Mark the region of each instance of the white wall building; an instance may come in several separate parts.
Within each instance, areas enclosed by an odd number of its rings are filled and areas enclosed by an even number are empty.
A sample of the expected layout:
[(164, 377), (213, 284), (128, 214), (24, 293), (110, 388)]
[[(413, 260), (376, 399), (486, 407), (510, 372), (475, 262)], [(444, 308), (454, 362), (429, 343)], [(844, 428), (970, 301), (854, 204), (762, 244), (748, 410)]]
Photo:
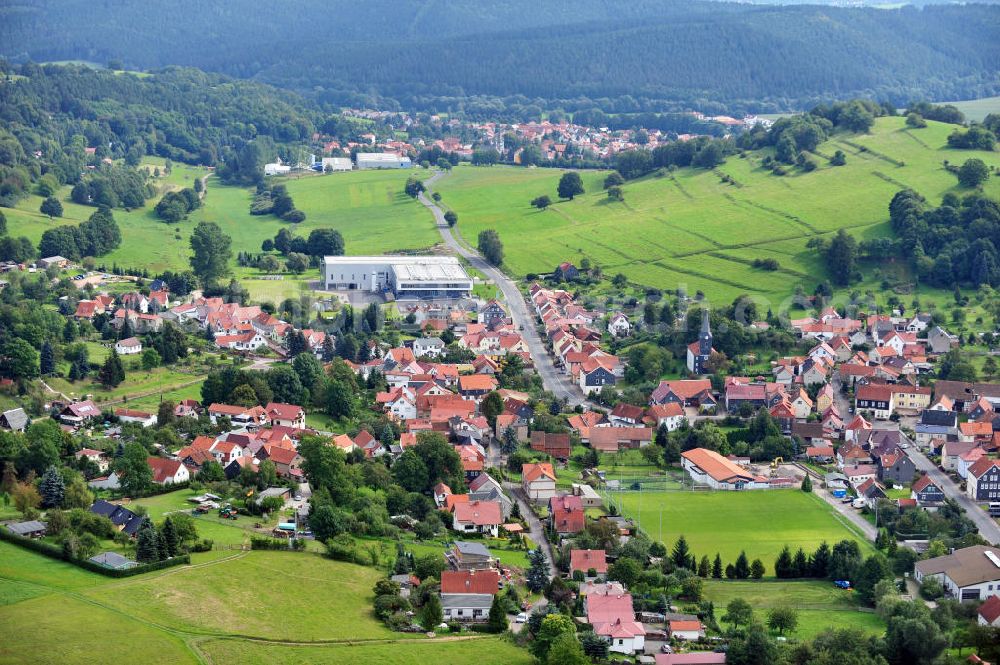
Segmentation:
[(421, 296), (459, 298), (470, 296), (474, 283), (456, 257), (446, 256), (326, 256), (323, 262), (323, 282), (327, 290), (344, 290), (365, 291), (375, 293), (391, 291), (399, 298), (407, 296)]
[(385, 152), (379, 153), (370, 153), (360, 152), (356, 154), (356, 162), (358, 169), (407, 169), (411, 167), (411, 160), (407, 157)]
[(338, 172), (351, 171), (353, 168), (353, 163), (349, 157), (326, 157), (322, 159), (322, 168), (324, 172), (332, 171), (333, 172)]

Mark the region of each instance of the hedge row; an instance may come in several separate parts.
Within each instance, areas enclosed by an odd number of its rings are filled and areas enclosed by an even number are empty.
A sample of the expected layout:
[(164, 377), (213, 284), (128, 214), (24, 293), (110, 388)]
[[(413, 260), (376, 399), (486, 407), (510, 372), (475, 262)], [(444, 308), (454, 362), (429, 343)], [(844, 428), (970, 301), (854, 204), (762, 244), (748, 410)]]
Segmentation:
[(143, 564), (128, 569), (110, 569), (85, 559), (66, 559), (63, 555), (62, 548), (47, 542), (27, 538), (10, 532), (5, 528), (0, 527), (0, 539), (10, 543), (49, 557), (75, 565), (89, 571), (115, 578), (121, 578), (150, 572), (184, 564), (190, 564), (190, 555), (186, 554), (153, 563)]

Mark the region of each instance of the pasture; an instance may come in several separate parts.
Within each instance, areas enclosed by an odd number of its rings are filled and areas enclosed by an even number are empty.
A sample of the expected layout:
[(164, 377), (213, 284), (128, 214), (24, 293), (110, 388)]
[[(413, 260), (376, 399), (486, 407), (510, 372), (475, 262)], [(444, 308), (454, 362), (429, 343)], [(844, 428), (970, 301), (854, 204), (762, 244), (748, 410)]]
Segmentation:
[[(601, 188), (603, 173), (583, 172), (585, 194), (571, 201), (558, 201), (543, 212), (530, 207), (529, 200), (544, 193), (554, 198), (560, 170), (460, 167), (433, 185), (445, 204), (458, 212), (460, 233), (472, 243), (482, 229), (496, 228), (504, 243), (506, 269), (513, 275), (550, 272), (561, 261), (581, 262), (586, 257), (609, 277), (621, 272), (633, 283), (669, 290), (684, 288), (690, 295), (701, 290), (710, 301), (728, 303), (745, 292), (778, 310), (799, 284), (810, 293), (826, 272), (820, 260), (805, 244), (810, 238), (829, 235), (844, 227), (859, 240), (889, 235), (887, 205), (897, 191), (910, 186), (935, 203), (947, 192), (965, 193), (941, 162), (979, 157), (992, 166), (1000, 166), (1000, 154), (947, 149), (946, 140), (954, 126), (931, 122), (925, 130), (906, 129), (903, 118), (882, 118), (868, 135), (838, 134), (818, 147), (813, 157), (819, 167), (809, 174), (793, 168), (786, 177), (775, 176), (761, 165), (766, 150), (734, 156), (716, 170), (684, 169), (664, 171), (625, 184), (623, 202), (610, 202)], [(780, 269), (770, 272), (751, 266), (756, 258), (776, 258)], [(826, 161), (838, 149), (847, 155), (847, 165), (835, 168)], [(995, 177), (986, 184), (987, 193), (1000, 195), (1000, 183)]]
[[(102, 662), (139, 663), (355, 662), (390, 663), (413, 662), (414, 651), (447, 662), (465, 662), (485, 646), (489, 647), (479, 660), (486, 664), (531, 662), (528, 654), (497, 638), (477, 638), (425, 640), (419, 635), (391, 633), (370, 614), (371, 588), (382, 573), (377, 569), (337, 562), (312, 554), (268, 551), (258, 552), (221, 551), (196, 559), (194, 565), (119, 580), (100, 576), (0, 541), (0, 620), (6, 628), (4, 644), (0, 645), (0, 662), (92, 663), (98, 653)], [(182, 496), (176, 494), (146, 502), (152, 516), (169, 512)], [(59, 635), (59, 639), (37, 639), (45, 635)], [(295, 644), (266, 644), (284, 640)]]
[[(429, 248), (438, 242), (439, 236), (429, 211), (403, 193), (403, 186), (412, 171), (357, 171), (325, 175), (320, 174), (277, 180), (286, 184), (297, 208), (306, 212), (307, 220), (293, 228), (297, 235), (306, 236), (314, 228), (336, 228), (344, 235), (347, 254), (373, 254)], [(187, 269), (190, 252), (188, 237), (199, 221), (214, 221), (231, 237), (234, 257), (240, 251), (259, 253), (263, 240), (274, 237), (280, 229), (293, 226), (271, 215), (253, 216), (248, 211), (254, 194), (252, 188), (224, 186), (214, 177), (208, 177), (204, 205), (179, 223), (169, 225), (157, 218), (153, 210), (160, 197), (168, 191), (190, 186), (208, 172), (203, 169), (175, 163), (170, 174), (164, 174), (154, 180), (157, 192), (141, 209), (112, 211), (122, 231), (122, 246), (98, 260), (98, 264), (145, 268), (152, 272)], [(82, 222), (94, 212), (95, 208), (72, 203), (69, 199), (71, 187), (62, 187), (56, 195), (64, 205), (64, 217), (51, 219), (38, 211), (43, 197), (33, 195), (23, 198), (14, 209), (4, 209), (10, 235), (27, 237), (36, 244), (47, 228)], [(163, 166), (163, 160), (148, 158), (145, 163), (147, 170)]]
[(875, 612), (863, 610), (857, 603), (853, 591), (837, 589), (831, 582), (820, 580), (787, 581), (783, 580), (729, 581), (708, 580), (705, 584), (704, 591), (705, 598), (714, 602), (718, 620), (725, 614), (725, 605), (735, 598), (742, 598), (751, 604), (759, 621), (766, 622), (767, 611), (775, 607), (786, 605), (794, 608), (798, 612), (799, 628), (786, 636), (801, 640), (809, 639), (828, 628), (857, 628), (872, 633), (882, 633), (885, 629), (885, 622)]
[(766, 576), (773, 576), (773, 561), (785, 544), (794, 552), (800, 546), (810, 553), (823, 541), (833, 544), (845, 538), (857, 540), (865, 549), (870, 547), (862, 537), (838, 518), (832, 509), (817, 496), (794, 489), (782, 490), (759, 490), (738, 492), (680, 491), (654, 491), (605, 493), (625, 516), (632, 517), (640, 528), (651, 537), (670, 548), (682, 533), (699, 559), (706, 555), (711, 559), (719, 552), (724, 565), (735, 561), (740, 551), (745, 551), (749, 559), (760, 558), (766, 569)]

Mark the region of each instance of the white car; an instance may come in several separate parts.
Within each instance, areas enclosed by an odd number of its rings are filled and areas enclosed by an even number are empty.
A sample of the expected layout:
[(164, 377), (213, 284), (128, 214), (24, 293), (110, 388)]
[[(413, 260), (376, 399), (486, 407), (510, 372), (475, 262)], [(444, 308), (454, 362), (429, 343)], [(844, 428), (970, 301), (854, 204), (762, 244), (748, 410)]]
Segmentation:
[(515, 621), (516, 623), (521, 624), (527, 623), (528, 619), (528, 615), (525, 613), (521, 613), (516, 616)]

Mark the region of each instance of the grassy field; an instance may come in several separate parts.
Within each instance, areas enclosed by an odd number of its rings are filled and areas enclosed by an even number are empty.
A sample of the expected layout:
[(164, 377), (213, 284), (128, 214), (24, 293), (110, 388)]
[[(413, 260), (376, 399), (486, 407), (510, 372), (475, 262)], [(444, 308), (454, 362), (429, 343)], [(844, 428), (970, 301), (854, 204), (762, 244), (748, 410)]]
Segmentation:
[(968, 120), (981, 122), (989, 113), (1000, 113), (1000, 96), (973, 100), (969, 100), (953, 102), (945, 102), (959, 108), (965, 115)]
[(870, 611), (862, 611), (853, 596), (854, 592), (837, 589), (832, 583), (825, 581), (722, 581), (710, 580), (705, 585), (705, 597), (714, 602), (718, 619), (725, 614), (725, 604), (736, 598), (742, 598), (751, 604), (758, 620), (766, 621), (767, 610), (777, 606), (789, 605), (798, 611), (799, 626), (789, 637), (808, 639), (828, 628), (859, 628), (872, 633), (883, 633), (885, 625), (878, 615)]
[[(459, 228), (466, 239), (474, 239), (481, 229), (496, 228), (504, 242), (507, 269), (515, 275), (549, 271), (562, 260), (579, 263), (584, 257), (601, 266), (606, 275), (622, 273), (635, 283), (667, 289), (685, 288), (690, 295), (701, 289), (711, 301), (730, 303), (737, 294), (749, 293), (777, 309), (800, 283), (810, 293), (824, 272), (819, 259), (805, 247), (807, 240), (846, 228), (859, 239), (888, 235), (887, 206), (892, 196), (903, 187), (913, 187), (935, 203), (946, 191), (962, 192), (955, 177), (944, 169), (941, 160), (960, 161), (977, 156), (993, 166), (1000, 165), (1000, 154), (946, 149), (946, 138), (954, 127), (936, 122), (921, 130), (907, 130), (901, 118), (882, 118), (869, 135), (837, 135), (816, 149), (817, 170), (778, 177), (761, 167), (762, 152), (732, 157), (716, 171), (685, 169), (626, 183), (624, 202), (609, 202), (601, 187), (602, 173), (584, 172), (586, 194), (538, 212), (528, 202), (542, 193), (554, 197), (559, 170), (460, 167), (434, 185), (446, 204), (459, 213)], [(777, 258), (781, 269), (770, 273), (750, 266), (755, 258)], [(844, 167), (831, 167), (821, 155), (830, 155), (843, 149), (849, 162)], [(1000, 182), (995, 178), (986, 183), (986, 192), (1000, 195)], [(737, 184), (723, 183), (721, 176), (728, 176)]]
[(457, 640), (445, 637), (420, 642), (377, 644), (345, 644), (302, 646), (283, 645), (225, 640), (209, 640), (200, 645), (200, 649), (215, 663), (226, 665), (310, 665), (317, 663), (352, 665), (356, 663), (372, 663), (380, 665), (411, 665), (415, 663), (475, 663), (479, 665), (529, 665), (536, 662), (526, 650), (520, 649), (504, 639), (495, 637), (471, 637)]
[(611, 497), (616, 505), (620, 505), (622, 514), (633, 517), (650, 537), (671, 547), (680, 534), (684, 534), (693, 552), (698, 556), (721, 554), (724, 564), (733, 562), (743, 549), (750, 559), (761, 558), (769, 575), (773, 575), (773, 562), (786, 543), (794, 551), (801, 546), (808, 552), (814, 550), (824, 540), (831, 544), (846, 538), (853, 538), (867, 548), (864, 539), (837, 519), (832, 509), (815, 495), (791, 489), (780, 490), (733, 492), (632, 492), (616, 493)]
[[(348, 254), (371, 254), (428, 248), (440, 240), (431, 215), (422, 205), (403, 194), (403, 187), (410, 171), (358, 171), (283, 180), (298, 207), (308, 215), (306, 221), (296, 226), (295, 231), (305, 237), (314, 228), (336, 228), (343, 234)], [(115, 263), (128, 267), (144, 267), (154, 272), (169, 269), (186, 269), (189, 252), (188, 236), (199, 221), (215, 221), (233, 238), (232, 252), (259, 252), (264, 239), (274, 237), (280, 229), (291, 225), (273, 216), (250, 216), (249, 211), (253, 190), (249, 188), (229, 187), (210, 176), (204, 206), (179, 223), (169, 225), (156, 218), (153, 208), (164, 192), (189, 186), (208, 172), (203, 169), (175, 163), (170, 173), (155, 180), (158, 195), (148, 200), (144, 208), (128, 211), (116, 209), (114, 215), (122, 230), (123, 241), (121, 247), (99, 260), (109, 266)], [(76, 224), (90, 216), (95, 208), (74, 204), (69, 199), (70, 187), (63, 187), (57, 195), (64, 205), (64, 217), (53, 220), (38, 212), (43, 197), (33, 195), (22, 199), (14, 209), (5, 209), (10, 235), (25, 236), (37, 243), (46, 229), (65, 224)], [(163, 166), (163, 159), (148, 158), (144, 164), (150, 169)]]
[[(0, 646), (0, 663), (93, 663), (97, 652), (102, 663), (248, 663), (363, 662), (393, 664), (415, 662), (414, 656), (446, 662), (471, 662), (473, 658), (484, 665), (532, 662), (527, 652), (495, 637), (425, 640), (419, 635), (391, 633), (370, 614), (371, 588), (382, 573), (376, 569), (337, 562), (315, 555), (287, 552), (253, 552), (223, 551), (194, 557), (194, 565), (118, 580), (94, 574), (0, 541), (0, 619), (5, 637)], [(183, 505), (184, 492), (142, 500), (155, 519)], [(240, 529), (218, 524), (217, 529), (238, 533)], [(198, 521), (199, 533), (206, 536), (205, 521)], [(39, 639), (39, 635), (58, 635), (59, 639)]]

